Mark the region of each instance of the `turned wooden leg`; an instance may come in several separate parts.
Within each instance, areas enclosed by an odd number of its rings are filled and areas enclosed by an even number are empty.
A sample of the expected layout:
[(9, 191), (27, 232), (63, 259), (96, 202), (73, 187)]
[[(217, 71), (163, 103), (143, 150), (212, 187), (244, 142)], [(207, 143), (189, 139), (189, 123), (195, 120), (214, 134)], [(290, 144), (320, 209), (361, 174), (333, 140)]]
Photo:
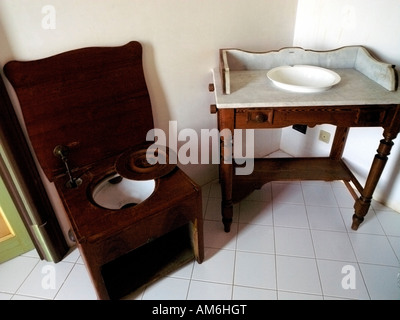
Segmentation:
[(220, 174), (222, 178), (221, 181), (221, 192), (222, 196), (221, 207), (222, 220), (224, 227), (224, 232), (230, 232), (230, 228), (232, 223), (233, 213), (233, 208), (232, 191), (233, 185), (232, 181), (233, 177), (233, 168), (232, 164), (227, 164), (221, 163), (220, 168)]
[(232, 224), (233, 210), (233, 205), (232, 201), (225, 201), (223, 200), (221, 204), (222, 206), (222, 220), (224, 227), (224, 231), (228, 233), (230, 232), (231, 224)]
[(368, 176), (366, 182), (364, 189), (360, 198), (356, 200), (354, 207), (355, 213), (353, 216), (352, 226), (350, 227), (354, 230), (357, 230), (359, 226), (363, 221), (365, 216), (368, 212), (371, 202), (374, 191), (382, 173), (388, 159), (388, 156), (393, 145), (394, 144), (391, 138), (387, 137), (381, 140), (379, 147), (375, 156)]
[(232, 223), (233, 211), (233, 163), (232, 159), (233, 151), (233, 133), (234, 113), (233, 109), (223, 109), (218, 111), (218, 118), (220, 133), (220, 162), (219, 171), (220, 178), (222, 199), (221, 206), (222, 221), (223, 223), (225, 232), (230, 232), (230, 228)]

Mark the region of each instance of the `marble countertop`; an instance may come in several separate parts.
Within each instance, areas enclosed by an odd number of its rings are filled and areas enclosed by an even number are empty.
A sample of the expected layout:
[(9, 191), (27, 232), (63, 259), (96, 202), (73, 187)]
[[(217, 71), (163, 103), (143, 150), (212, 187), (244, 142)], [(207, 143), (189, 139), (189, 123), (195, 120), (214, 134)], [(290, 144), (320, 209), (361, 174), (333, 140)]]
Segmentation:
[(358, 71), (354, 69), (331, 69), (340, 75), (341, 82), (326, 91), (314, 93), (303, 93), (287, 91), (277, 87), (268, 79), (267, 74), (268, 70), (260, 70), (230, 71), (231, 93), (227, 95), (223, 93), (222, 81), (219, 68), (213, 69), (216, 104), (218, 108), (244, 108), (267, 107), (304, 106), (364, 105), (371, 105), (400, 104), (400, 90), (394, 91), (390, 91), (381, 86)]

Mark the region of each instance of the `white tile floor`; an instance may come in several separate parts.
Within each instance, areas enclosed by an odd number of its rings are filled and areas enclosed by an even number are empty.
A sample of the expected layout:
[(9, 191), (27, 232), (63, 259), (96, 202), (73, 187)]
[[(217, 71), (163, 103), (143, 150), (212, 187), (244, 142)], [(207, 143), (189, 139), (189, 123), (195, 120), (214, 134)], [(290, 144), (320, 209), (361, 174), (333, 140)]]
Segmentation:
[[(350, 230), (353, 200), (341, 182), (319, 182), (309, 181), (288, 183), (277, 182), (269, 183), (236, 206), (231, 233), (224, 233), (220, 218), (220, 189), (218, 181), (203, 187), (203, 203), (205, 235), (205, 261), (200, 265), (194, 262), (140, 291), (125, 298), (140, 300), (181, 300), (208, 299), (228, 300), (327, 299), (400, 300), (399, 268), (400, 252), (400, 214), (375, 202), (358, 231)], [(55, 264), (40, 260), (35, 250), (0, 265), (0, 299), (94, 300), (96, 296), (83, 263), (77, 250), (73, 250), (62, 262)]]

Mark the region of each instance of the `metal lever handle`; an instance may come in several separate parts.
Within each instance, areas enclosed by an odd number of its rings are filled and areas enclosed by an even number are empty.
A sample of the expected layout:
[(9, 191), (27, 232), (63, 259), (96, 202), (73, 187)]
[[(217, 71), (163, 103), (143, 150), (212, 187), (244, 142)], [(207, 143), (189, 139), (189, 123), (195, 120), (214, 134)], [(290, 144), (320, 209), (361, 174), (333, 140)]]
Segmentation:
[(59, 145), (54, 148), (53, 153), (55, 156), (60, 158), (64, 163), (69, 179), (66, 184), (67, 188), (78, 188), (82, 183), (82, 179), (73, 177), (68, 165), (68, 159), (67, 157), (69, 153), (69, 148), (65, 146), (61, 145)]

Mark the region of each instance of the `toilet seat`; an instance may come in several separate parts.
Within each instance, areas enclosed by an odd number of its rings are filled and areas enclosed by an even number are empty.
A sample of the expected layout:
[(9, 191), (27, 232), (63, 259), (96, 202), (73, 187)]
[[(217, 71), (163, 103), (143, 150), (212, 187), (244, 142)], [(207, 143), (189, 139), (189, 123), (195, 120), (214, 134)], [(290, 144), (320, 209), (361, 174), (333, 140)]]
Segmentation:
[[(78, 242), (93, 242), (97, 241), (98, 237), (104, 233), (104, 225), (107, 225), (107, 233), (111, 234), (115, 232), (119, 233), (119, 227), (122, 223), (125, 225), (132, 225), (150, 216), (158, 214), (165, 209), (165, 205), (170, 199), (174, 199), (173, 203), (168, 211), (174, 211), (173, 206), (181, 202), (184, 203), (187, 197), (194, 192), (201, 192), (200, 187), (189, 178), (183, 171), (176, 167), (173, 173), (154, 180), (155, 184), (153, 193), (145, 200), (134, 207), (117, 210), (103, 208), (91, 201), (88, 201), (88, 195), (92, 194), (96, 186), (103, 180), (105, 176), (109, 176), (115, 172), (115, 166), (111, 158), (79, 176), (83, 181), (81, 186), (77, 190), (68, 188), (65, 184), (65, 177), (55, 180), (56, 187), (60, 192), (63, 202), (69, 206), (68, 214), (70, 219), (75, 225), (79, 226), (75, 231), (75, 236)], [(193, 209), (189, 209), (192, 205), (187, 208), (188, 213), (181, 211), (181, 214), (186, 215)], [(85, 214), (82, 214), (83, 209), (82, 204), (85, 204), (84, 210)], [(99, 219), (103, 220), (101, 224), (97, 223)]]

